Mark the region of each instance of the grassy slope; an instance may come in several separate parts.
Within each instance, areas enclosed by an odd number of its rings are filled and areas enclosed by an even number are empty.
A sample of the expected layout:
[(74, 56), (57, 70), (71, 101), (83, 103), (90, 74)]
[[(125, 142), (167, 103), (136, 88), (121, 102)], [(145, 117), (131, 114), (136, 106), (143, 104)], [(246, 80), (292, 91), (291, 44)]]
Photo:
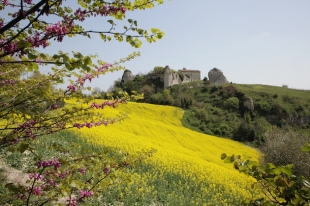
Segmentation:
[[(238, 205), (241, 200), (246, 197), (250, 197), (252, 192), (248, 190), (251, 180), (235, 171), (230, 164), (225, 164), (220, 159), (220, 155), (224, 152), (231, 154), (245, 154), (256, 159), (259, 155), (257, 151), (239, 143), (226, 139), (216, 137), (195, 132), (183, 127), (180, 121), (183, 113), (181, 109), (174, 107), (145, 104), (129, 103), (128, 105), (120, 106), (116, 109), (104, 109), (104, 115), (108, 116), (112, 116), (121, 111), (129, 112), (129, 118), (122, 123), (111, 126), (77, 130), (76, 131), (93, 143), (124, 150), (131, 153), (145, 149), (147, 150), (153, 148), (158, 152), (149, 160), (148, 164), (137, 169), (134, 182), (119, 189), (122, 193), (121, 197), (126, 204), (132, 204), (139, 199), (145, 201), (145, 205), (148, 200), (159, 201), (173, 205), (177, 204), (181, 205), (192, 204), (203, 205), (204, 202), (208, 205)], [(125, 199), (126, 194), (129, 199)]]
[(249, 93), (254, 92), (252, 91), (259, 92), (263, 92), (268, 93), (272, 95), (274, 94), (285, 95), (289, 95), (297, 97), (310, 99), (310, 90), (300, 90), (288, 88), (273, 86), (256, 84), (250, 85), (252, 84), (234, 84), (238, 89), (244, 92)]
[[(276, 103), (280, 104), (282, 107), (286, 109), (288, 113), (293, 114), (297, 112), (295, 110), (302, 106), (304, 111), (300, 114), (306, 115), (310, 115), (310, 90), (299, 90), (287, 88), (273, 86), (265, 85), (250, 85), (234, 84), (235, 87), (240, 91), (244, 93), (255, 101), (258, 101), (263, 100), (267, 101), (271, 99)], [(270, 96), (264, 96), (261, 94), (267, 94)], [(272, 97), (275, 95), (279, 96), (276, 98)]]

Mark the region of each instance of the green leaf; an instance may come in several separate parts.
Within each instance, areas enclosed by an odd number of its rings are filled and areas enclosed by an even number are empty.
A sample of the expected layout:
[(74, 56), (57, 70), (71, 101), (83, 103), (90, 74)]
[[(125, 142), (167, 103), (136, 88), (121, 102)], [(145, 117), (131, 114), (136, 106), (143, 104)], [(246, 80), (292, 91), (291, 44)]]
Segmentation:
[(224, 163), (232, 163), (233, 162), (231, 158), (227, 157), (224, 159)]
[(114, 25), (114, 24), (113, 20), (107, 20), (107, 22), (108, 22), (113, 25)]
[(278, 167), (274, 169), (274, 174), (277, 175), (281, 174), (281, 169), (282, 168)]
[(40, 57), (43, 59), (46, 59), (47, 57), (44, 53), (40, 53)]
[(36, 71), (40, 68), (38, 68), (38, 64), (36, 63), (32, 63), (32, 66), (35, 71)]
[(304, 148), (303, 146), (302, 151), (306, 152), (310, 151), (310, 143), (308, 143)]
[(87, 65), (92, 66), (92, 61), (90, 57), (89, 56), (85, 56), (87, 57), (84, 57), (84, 64)]
[(291, 164), (292, 165), (288, 165), (286, 166), (281, 168), (281, 170), (283, 173), (289, 175), (287, 176), (292, 176), (292, 169), (293, 165)]
[(157, 36), (155, 36), (159, 39), (162, 39), (163, 35), (161, 34), (157, 34)]
[(32, 60), (36, 59), (37, 57), (37, 56), (31, 53), (28, 53), (28, 58)]
[(17, 47), (18, 49), (30, 47), (33, 45), (29, 42), (25, 41), (20, 41), (17, 45)]
[(74, 70), (74, 66), (73, 68), (71, 64), (67, 62), (66, 64), (65, 62), (65, 65), (66, 69), (70, 71)]
[(224, 152), (221, 156), (221, 160), (224, 160), (227, 156), (226, 152), (225, 154)]
[(267, 167), (265, 168), (272, 169), (277, 168), (271, 163), (267, 163), (265, 166)]
[(242, 171), (248, 170), (247, 169), (247, 167), (243, 166), (239, 166), (239, 170)]
[(75, 180), (74, 182), (73, 180), (70, 184), (70, 186), (75, 188), (76, 186)]
[(73, 52), (73, 56), (76, 58), (82, 58), (84, 56), (79, 52)]
[(106, 41), (106, 35), (105, 35), (101, 33), (99, 34), (102, 40)]
[(152, 27), (151, 31), (154, 35), (157, 31), (157, 29), (153, 28)]
[(274, 174), (274, 170), (269, 168), (266, 168), (265, 171), (267, 174), (272, 175)]

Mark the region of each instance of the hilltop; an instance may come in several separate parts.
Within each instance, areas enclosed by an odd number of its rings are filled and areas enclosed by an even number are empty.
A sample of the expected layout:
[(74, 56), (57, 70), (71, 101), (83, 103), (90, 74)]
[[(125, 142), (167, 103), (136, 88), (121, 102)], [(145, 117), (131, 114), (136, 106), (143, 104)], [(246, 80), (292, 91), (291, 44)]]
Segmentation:
[(187, 85), (176, 85), (169, 88), (170, 95), (174, 100), (173, 105), (179, 106), (186, 109), (182, 121), (184, 125), (194, 130), (208, 134), (232, 138), (239, 141), (254, 141), (258, 143), (263, 140), (264, 133), (276, 127), (284, 129), (290, 128), (300, 132), (309, 134), (310, 124), (310, 91), (304, 90), (298, 90), (280, 87), (260, 85), (225, 84), (221, 86), (216, 85), (210, 86), (201, 82), (193, 82)]
[(134, 90), (144, 94), (145, 99), (140, 102), (155, 104), (176, 106), (184, 109), (185, 113), (182, 120), (183, 125), (193, 130), (207, 134), (230, 138), (240, 141), (253, 142), (260, 144), (265, 133), (273, 128), (292, 129), (298, 132), (309, 134), (310, 124), (310, 90), (298, 90), (285, 87), (280, 87), (264, 85), (249, 85), (226, 83), (220, 85), (216, 83), (210, 84), (210, 80), (206, 77), (202, 80), (194, 81), (173, 85), (165, 88), (163, 82), (159, 79), (149, 78), (163, 73), (164, 67), (155, 67), (154, 70), (145, 75), (137, 75), (132, 80), (122, 81), (115, 81), (111, 90), (115, 97), (121, 89), (130, 93)]

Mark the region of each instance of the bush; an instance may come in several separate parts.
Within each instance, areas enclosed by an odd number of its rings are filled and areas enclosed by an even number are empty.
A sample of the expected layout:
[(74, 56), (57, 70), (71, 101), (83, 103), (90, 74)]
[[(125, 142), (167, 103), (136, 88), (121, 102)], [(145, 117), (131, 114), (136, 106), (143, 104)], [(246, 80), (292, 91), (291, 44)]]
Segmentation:
[(235, 111), (238, 110), (239, 106), (239, 101), (237, 97), (232, 97), (228, 99), (224, 102), (224, 107), (229, 110), (231, 111)]
[(295, 132), (291, 131), (287, 131), (276, 129), (272, 131), (265, 134), (265, 143), (260, 147), (261, 151), (265, 154), (261, 160), (262, 163), (270, 162), (278, 166), (283, 165), (293, 164), (293, 170), (294, 174), (299, 175), (306, 176), (304, 177), (310, 178), (310, 153), (305, 153), (300, 150), (306, 143), (310, 142), (310, 137), (305, 135), (301, 135)]

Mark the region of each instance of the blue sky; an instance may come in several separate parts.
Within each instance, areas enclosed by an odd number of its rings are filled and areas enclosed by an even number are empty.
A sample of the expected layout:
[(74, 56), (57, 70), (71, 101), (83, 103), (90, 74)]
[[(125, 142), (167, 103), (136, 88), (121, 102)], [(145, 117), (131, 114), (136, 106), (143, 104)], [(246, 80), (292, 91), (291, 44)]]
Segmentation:
[[(130, 12), (126, 13), (126, 18), (131, 18), (138, 21), (138, 26), (145, 29), (158, 28), (165, 32), (164, 38), (158, 42), (150, 44), (143, 40), (143, 46), (138, 50), (125, 43), (118, 43), (117, 41), (103, 42), (98, 35), (92, 35), (92, 39), (82, 38), (82, 37), (66, 39), (60, 44), (54, 43), (50, 51), (62, 50), (67, 52), (80, 51), (84, 54), (97, 53), (100, 59), (109, 62), (116, 61), (135, 51), (141, 51), (141, 56), (123, 65), (134, 73), (133, 74), (150, 72), (155, 66), (164, 66), (168, 65), (173, 69), (177, 70), (183, 68), (200, 70), (202, 77), (207, 76), (209, 70), (215, 67), (221, 70), (230, 82), (246, 84), (262, 84), (280, 86), (286, 84), (291, 88), (310, 89), (310, 0), (291, 1), (283, 0), (251, 0), (213, 0), (173, 0), (149, 10)], [(93, 82), (92, 86), (106, 90), (112, 85), (114, 80), (121, 78), (123, 71), (118, 71), (101, 77)], [(90, 19), (84, 23), (85, 27), (103, 31), (108, 29), (107, 17)], [(116, 22), (122, 30), (123, 22)]]

